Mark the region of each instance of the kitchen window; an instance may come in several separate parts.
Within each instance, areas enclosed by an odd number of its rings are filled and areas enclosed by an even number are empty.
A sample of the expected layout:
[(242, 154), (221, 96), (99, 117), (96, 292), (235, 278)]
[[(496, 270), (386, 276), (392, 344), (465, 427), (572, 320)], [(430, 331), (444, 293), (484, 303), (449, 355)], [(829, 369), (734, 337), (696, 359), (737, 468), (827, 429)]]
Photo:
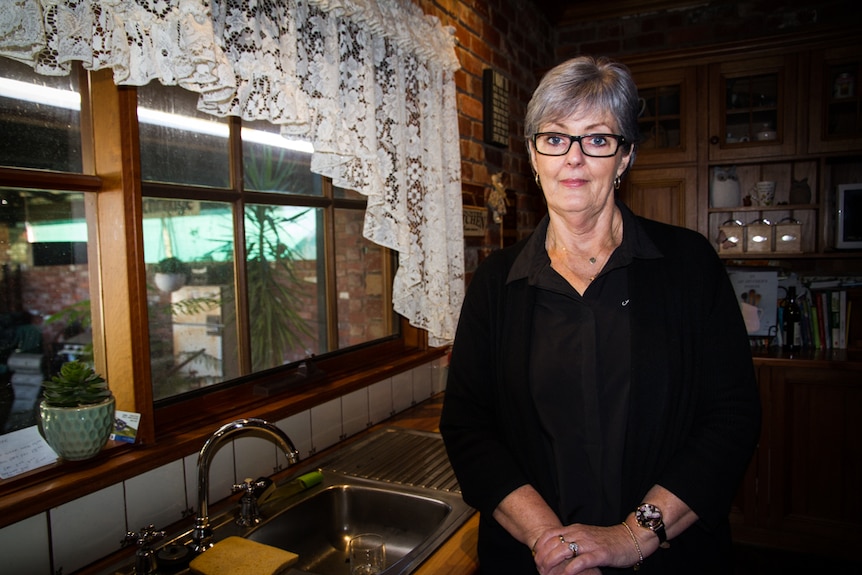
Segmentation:
[[(133, 348), (149, 366), (149, 382), (137, 376), (130, 382), (105, 372), (115, 393), (151, 398), (154, 406), (183, 404), (192, 408), (202, 394), (251, 381), (255, 373), (294, 373), (305, 361), (337, 356), (340, 365), (349, 364), (352, 348), (367, 358), (369, 346), (402, 342), (401, 325), (391, 308), (391, 284), (394, 264), (391, 252), (361, 237), (366, 198), (355, 192), (333, 186), (330, 180), (311, 173), (308, 145), (284, 140), (270, 123), (220, 119), (195, 112), (193, 95), (180, 88), (153, 84), (135, 89), (117, 89), (137, 96), (124, 104), (138, 109), (140, 178), (130, 186), (141, 191), (140, 228), (147, 316)], [(134, 307), (134, 296), (102, 302), (100, 284), (89, 285), (93, 277), (111, 288), (127, 270), (100, 271), (99, 257), (111, 244), (101, 246), (94, 229), (110, 227), (101, 208), (93, 207), (109, 179), (98, 179), (93, 140), (98, 138), (87, 122), (90, 101), (81, 102), (75, 74), (59, 80), (39, 75), (8, 59), (0, 59), (0, 78), (4, 83), (0, 113), (4, 134), (18, 146), (6, 146), (0, 157), (0, 235), (3, 279), (2, 316), (10, 336), (2, 367), (10, 377), (8, 357), (16, 352), (38, 356), (40, 368), (31, 377), (35, 391), (28, 414), (12, 413), (13, 393), (3, 405), (4, 429), (9, 431), (33, 424), (39, 384), (69, 358), (93, 359), (103, 372), (114, 343), (99, 330), (99, 324), (127, 323)], [(170, 261), (178, 267), (180, 279), (173, 285), (164, 283)], [(136, 409), (152, 416), (153, 407), (139, 404)], [(91, 108), (100, 108), (98, 89)]]
[[(235, 379), (399, 335), (386, 285), (391, 283), (390, 253), (361, 237), (366, 201), (361, 195), (333, 187), (330, 181), (310, 172), (311, 145), (284, 138), (270, 122), (232, 122), (196, 112), (196, 95), (182, 89), (152, 83), (137, 89), (143, 192), (143, 224), (153, 397), (156, 403)], [(177, 266), (177, 283), (165, 285), (163, 266)], [(231, 148), (230, 131), (238, 132), (241, 146)]]

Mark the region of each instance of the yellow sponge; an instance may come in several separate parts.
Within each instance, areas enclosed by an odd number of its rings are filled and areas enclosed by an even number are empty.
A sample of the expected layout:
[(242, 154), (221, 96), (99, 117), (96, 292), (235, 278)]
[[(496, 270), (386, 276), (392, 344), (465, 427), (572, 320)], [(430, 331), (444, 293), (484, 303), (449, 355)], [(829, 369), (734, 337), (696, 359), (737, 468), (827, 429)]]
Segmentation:
[(231, 536), (218, 542), (211, 548), (193, 559), (189, 565), (191, 572), (198, 575), (276, 575), (285, 571), (298, 560), (298, 555), (284, 550), (236, 536)]

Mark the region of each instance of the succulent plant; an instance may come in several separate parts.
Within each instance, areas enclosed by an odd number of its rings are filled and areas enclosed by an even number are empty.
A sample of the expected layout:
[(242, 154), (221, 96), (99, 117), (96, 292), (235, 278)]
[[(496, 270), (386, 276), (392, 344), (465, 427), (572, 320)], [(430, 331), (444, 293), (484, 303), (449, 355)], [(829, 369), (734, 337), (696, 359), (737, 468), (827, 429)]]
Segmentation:
[(59, 373), (43, 383), (44, 399), (46, 405), (54, 407), (74, 407), (97, 404), (113, 396), (108, 386), (106, 380), (96, 373), (92, 367), (85, 363), (77, 360), (67, 362), (62, 365)]

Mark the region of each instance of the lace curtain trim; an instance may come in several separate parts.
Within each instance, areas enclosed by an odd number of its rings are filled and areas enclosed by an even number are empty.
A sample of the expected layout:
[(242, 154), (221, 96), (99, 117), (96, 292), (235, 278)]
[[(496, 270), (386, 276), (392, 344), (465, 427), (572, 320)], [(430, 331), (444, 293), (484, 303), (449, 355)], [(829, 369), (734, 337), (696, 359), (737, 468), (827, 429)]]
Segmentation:
[(198, 109), (219, 116), (233, 115), (248, 120), (266, 120), (279, 125), (283, 135), (307, 140), (313, 144), (312, 171), (332, 178), (337, 186), (355, 189), (368, 197), (364, 237), (398, 252), (399, 264), (393, 287), (393, 307), (415, 326), (428, 330), (432, 346), (452, 340), (463, 296), (464, 279), (458, 122), (453, 73), (460, 67), (454, 49), (454, 33), (408, 0), (7, 0), (0, 17), (0, 55), (28, 64), (43, 75), (66, 75), (74, 60), (91, 70), (111, 68), (116, 84), (143, 85), (154, 80), (200, 93)]

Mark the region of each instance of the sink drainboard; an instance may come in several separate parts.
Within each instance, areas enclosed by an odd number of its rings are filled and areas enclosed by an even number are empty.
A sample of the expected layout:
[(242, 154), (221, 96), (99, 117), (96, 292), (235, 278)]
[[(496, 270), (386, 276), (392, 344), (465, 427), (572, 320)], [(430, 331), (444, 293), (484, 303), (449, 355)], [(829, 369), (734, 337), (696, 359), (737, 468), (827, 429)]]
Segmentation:
[(413, 487), (418, 487), (460, 494), (460, 488), (450, 465), (442, 438), (439, 434), (401, 428), (385, 428), (352, 446), (339, 456), (321, 467), (325, 470), (354, 477)]

